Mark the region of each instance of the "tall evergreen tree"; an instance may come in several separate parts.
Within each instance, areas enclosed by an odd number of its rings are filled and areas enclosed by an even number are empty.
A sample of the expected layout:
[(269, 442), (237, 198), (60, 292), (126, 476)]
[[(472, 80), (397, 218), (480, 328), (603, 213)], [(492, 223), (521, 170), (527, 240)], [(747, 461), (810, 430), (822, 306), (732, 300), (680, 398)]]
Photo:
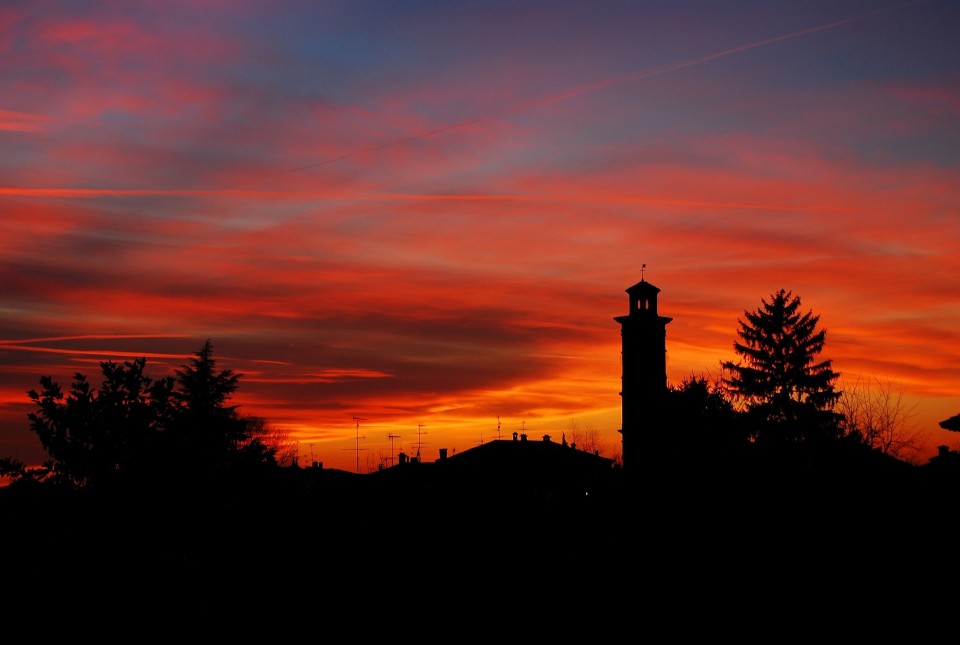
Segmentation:
[(274, 452), (255, 434), (252, 422), (238, 414), (236, 405), (231, 405), (230, 400), (237, 388), (240, 376), (229, 369), (218, 370), (209, 338), (189, 362), (176, 371), (176, 390), (173, 395), (178, 402), (178, 410), (170, 426), (181, 457), (187, 460), (184, 466), (206, 473), (223, 466), (274, 464)]
[(236, 406), (226, 405), (238, 386), (240, 376), (228, 369), (217, 372), (217, 364), (213, 356), (212, 342), (209, 338), (190, 360), (188, 365), (181, 366), (176, 372), (178, 390), (175, 396), (182, 405), (183, 410), (194, 417), (202, 419), (214, 417), (229, 417), (235, 415)]
[(833, 371), (831, 359), (821, 360), (819, 356), (825, 344), (826, 329), (818, 329), (820, 317), (811, 311), (801, 312), (801, 298), (782, 288), (768, 300), (762, 299), (759, 309), (745, 312), (744, 318), (739, 320), (738, 340), (734, 344), (734, 350), (741, 360), (721, 363), (731, 375), (724, 379), (732, 395), (743, 403), (750, 415), (758, 422), (757, 439), (779, 439), (794, 442), (804, 442), (818, 438), (839, 436), (838, 415), (832, 410), (840, 394), (833, 387), (839, 374)]

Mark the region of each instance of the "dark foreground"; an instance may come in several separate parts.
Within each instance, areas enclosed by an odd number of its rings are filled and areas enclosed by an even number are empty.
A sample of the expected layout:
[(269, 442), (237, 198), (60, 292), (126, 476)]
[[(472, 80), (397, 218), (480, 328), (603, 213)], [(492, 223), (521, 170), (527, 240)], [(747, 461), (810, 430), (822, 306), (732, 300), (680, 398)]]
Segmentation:
[(475, 576), (538, 585), (570, 575), (597, 585), (637, 579), (672, 581), (693, 578), (717, 582), (726, 576), (790, 577), (893, 566), (906, 553), (921, 559), (955, 536), (954, 481), (911, 474), (900, 476), (849, 473), (841, 477), (757, 477), (757, 473), (705, 481), (660, 475), (627, 483), (621, 480), (588, 494), (558, 497), (510, 491), (444, 490), (346, 483), (311, 490), (285, 489), (235, 497), (183, 491), (176, 495), (109, 495), (35, 493), (0, 496), (4, 520), (2, 536), (6, 579), (45, 580), (107, 579), (123, 583), (235, 585), (307, 578), (327, 584), (380, 584), (413, 576), (435, 579), (451, 586)]

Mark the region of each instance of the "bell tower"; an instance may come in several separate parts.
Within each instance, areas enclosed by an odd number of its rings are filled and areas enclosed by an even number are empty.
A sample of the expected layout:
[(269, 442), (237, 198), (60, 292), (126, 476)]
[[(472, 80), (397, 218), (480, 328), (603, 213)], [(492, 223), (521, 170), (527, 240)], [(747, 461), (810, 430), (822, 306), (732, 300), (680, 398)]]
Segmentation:
[[(666, 355), (666, 326), (673, 318), (658, 315), (657, 297), (661, 290), (642, 278), (640, 282), (626, 289), (629, 299), (628, 314), (613, 318), (621, 325), (622, 348), (621, 357), (622, 373), (620, 394), (622, 401), (622, 461), (625, 475), (630, 472), (627, 464), (638, 455), (639, 446), (643, 444), (645, 434), (661, 432), (658, 426), (667, 392)], [(653, 434), (645, 438), (648, 443), (655, 441), (658, 437)]]

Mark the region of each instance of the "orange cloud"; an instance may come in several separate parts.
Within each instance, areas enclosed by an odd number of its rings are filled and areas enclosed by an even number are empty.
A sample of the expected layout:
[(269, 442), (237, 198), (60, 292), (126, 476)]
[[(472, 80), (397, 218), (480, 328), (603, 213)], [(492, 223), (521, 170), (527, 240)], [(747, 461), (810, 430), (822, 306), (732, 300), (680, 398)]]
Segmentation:
[[(889, 374), (922, 399), (926, 423), (959, 400), (955, 328), (959, 292), (954, 70), (934, 64), (956, 45), (940, 33), (952, 13), (943, 5), (851, 17), (832, 7), (801, 15), (765, 7), (733, 33), (720, 4), (697, 16), (636, 5), (615, 15), (576, 7), (476, 7), (467, 14), (398, 15), (386, 25), (325, 7), (323, 17), (275, 13), (266, 22), (257, 5), (234, 6), (226, 22), (217, 8), (195, 3), (178, 9), (142, 8), (120, 15), (98, 5), (50, 15), (0, 9), (0, 77), (9, 91), (0, 118), (4, 141), (0, 183), (0, 272), (2, 392), (28, 389), (44, 373), (66, 381), (78, 369), (95, 377), (99, 359), (148, 355), (148, 369), (168, 374), (207, 338), (244, 377), (238, 397), (245, 412), (259, 414), (313, 446), (323, 461), (356, 467), (354, 414), (365, 418), (364, 456), (380, 457), (395, 433), (409, 451), (412, 431), (426, 423), (430, 447), (465, 448), (501, 430), (556, 434), (572, 421), (598, 426), (615, 448), (619, 421), (619, 316), (642, 263), (660, 288), (668, 326), (668, 378), (713, 371), (731, 354), (737, 318), (781, 286), (798, 292), (829, 329), (827, 351), (842, 373)], [(854, 23), (885, 33), (926, 33), (922, 42), (864, 38)], [(25, 432), (22, 406), (3, 421), (22, 444)]]

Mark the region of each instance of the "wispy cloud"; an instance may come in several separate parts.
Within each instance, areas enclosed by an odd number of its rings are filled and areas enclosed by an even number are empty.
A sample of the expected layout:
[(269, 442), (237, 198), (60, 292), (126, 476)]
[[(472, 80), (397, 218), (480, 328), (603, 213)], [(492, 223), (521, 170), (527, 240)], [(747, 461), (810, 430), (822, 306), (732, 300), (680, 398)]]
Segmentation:
[(0, 131), (12, 131), (19, 132), (40, 133), (44, 131), (48, 119), (43, 114), (37, 114), (18, 112), (0, 109)]
[(828, 351), (842, 373), (882, 372), (906, 383), (933, 416), (960, 396), (954, 351), (960, 287), (956, 69), (958, 8), (949, 2), (893, 3), (853, 14), (839, 5), (732, 5), (721, 3), (544, 6), (536, 3), (406, 6), (305, 4), (283, 10), (256, 0), (223, 10), (207, 3), (126, 7), (100, 3), (0, 10), (0, 359), (0, 391), (10, 396), (0, 415), (0, 435), (36, 457), (17, 397), (47, 374), (66, 381), (79, 369), (94, 378), (101, 360), (147, 357), (149, 373), (170, 374), (210, 337), (223, 366), (244, 374), (236, 397), (244, 413), (257, 414), (315, 444), (327, 463), (353, 462), (354, 414), (368, 419), (370, 452), (386, 445), (386, 434), (427, 423), (434, 446), (465, 447), (501, 429), (552, 432), (576, 419), (597, 426), (615, 446), (619, 421), (619, 316), (642, 263), (661, 292), (668, 325), (668, 379), (714, 369), (730, 355), (738, 317), (780, 286), (797, 291), (828, 327)]

